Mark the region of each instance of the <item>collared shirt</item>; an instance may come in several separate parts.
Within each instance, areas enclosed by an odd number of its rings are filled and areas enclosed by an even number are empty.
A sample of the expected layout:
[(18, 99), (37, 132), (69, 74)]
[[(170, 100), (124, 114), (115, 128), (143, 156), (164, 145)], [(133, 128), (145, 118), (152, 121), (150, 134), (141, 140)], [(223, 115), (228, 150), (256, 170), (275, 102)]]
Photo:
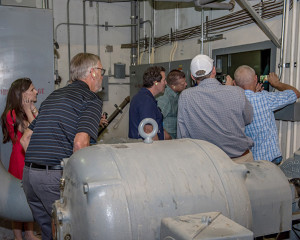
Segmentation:
[(163, 118), (162, 114), (158, 108), (157, 106), (157, 102), (151, 92), (146, 88), (141, 88), (139, 92), (133, 97), (130, 104), (129, 115), (129, 135), (128, 133), (129, 138), (135, 138), (133, 139), (143, 138), (139, 135), (138, 131), (138, 127), (141, 121), (146, 118), (151, 118), (155, 120), (157, 122), (158, 126), (158, 136), (159, 140), (163, 140), (164, 138), (163, 123)]
[(239, 157), (248, 149), (252, 148), (253, 141), (245, 135), (245, 126), (251, 122), (253, 117), (253, 109), (246, 97), (243, 89), (235, 86), (224, 86), (215, 79), (204, 79), (198, 86), (184, 90), (180, 95), (178, 105), (178, 119), (177, 138), (189, 138), (205, 140), (214, 144), (221, 148), (230, 157)]
[(264, 91), (255, 93), (250, 90), (245, 90), (246, 96), (253, 106), (254, 111), (254, 115), (252, 123), (247, 126), (245, 130), (246, 135), (252, 138), (254, 142), (254, 146), (251, 150), (253, 154), (254, 160), (266, 160), (271, 161), (276, 158), (281, 156), (280, 148), (279, 145), (277, 129), (274, 115), (274, 111), (294, 102), (297, 100), (296, 94), (292, 90), (288, 90), (281, 92), (270, 92)]
[(176, 139), (177, 133), (177, 120), (178, 106), (178, 102), (179, 94), (175, 92), (168, 86), (166, 86), (165, 90), (164, 95), (157, 98), (158, 107), (160, 108), (163, 115), (163, 126), (166, 131), (170, 134), (173, 139)]
[(82, 81), (78, 80), (65, 87), (52, 92), (41, 105), (38, 116), (36, 118), (29, 127), (33, 132), (25, 157), (25, 161), (42, 165), (59, 165), (62, 159), (70, 157), (73, 153), (73, 146), (75, 135), (80, 132), (86, 132), (96, 143), (102, 108), (102, 102), (96, 94), (90, 90), (87, 84)]

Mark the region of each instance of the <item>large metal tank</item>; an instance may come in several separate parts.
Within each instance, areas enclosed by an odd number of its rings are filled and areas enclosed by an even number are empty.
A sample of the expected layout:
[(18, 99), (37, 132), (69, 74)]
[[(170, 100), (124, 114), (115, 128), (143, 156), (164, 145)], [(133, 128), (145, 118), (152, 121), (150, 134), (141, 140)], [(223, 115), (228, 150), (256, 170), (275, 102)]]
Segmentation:
[[(265, 171), (261, 177), (257, 177), (255, 173), (260, 171), (260, 163), (248, 164), (252, 168), (251, 173), (245, 164), (235, 164), (224, 152), (214, 145), (204, 141), (188, 139), (168, 141), (157, 141), (150, 144), (136, 143), (105, 145), (105, 144), (89, 147), (76, 152), (71, 158), (64, 161), (64, 168), (61, 199), (54, 204), (54, 212), (58, 239), (103, 239), (107, 240), (132, 239), (154, 240), (159, 239), (161, 219), (165, 217), (170, 217), (214, 211), (220, 212), (227, 217), (247, 228), (252, 230), (252, 209), (247, 187), (245, 181), (249, 175), (252, 179), (248, 185), (260, 184), (261, 178), (277, 179), (285, 190), (279, 192), (285, 196), (280, 198), (280, 204), (272, 206), (273, 211), (284, 212), (278, 223), (262, 215), (260, 221), (266, 220), (271, 221), (271, 227), (266, 231), (270, 233), (289, 230), (291, 221), (291, 191), (284, 175), (275, 165), (267, 167), (269, 163), (263, 163)], [(259, 212), (260, 207), (266, 208), (265, 200), (270, 196), (265, 197), (255, 204)], [(276, 203), (276, 191), (273, 196)], [(259, 230), (255, 235), (260, 235)]]

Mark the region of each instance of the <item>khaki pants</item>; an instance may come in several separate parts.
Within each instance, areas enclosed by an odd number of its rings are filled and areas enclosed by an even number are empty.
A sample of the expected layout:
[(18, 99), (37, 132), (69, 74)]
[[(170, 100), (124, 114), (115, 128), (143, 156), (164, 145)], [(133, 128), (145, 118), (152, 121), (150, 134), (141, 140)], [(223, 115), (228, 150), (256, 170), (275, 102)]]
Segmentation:
[(235, 163), (239, 163), (252, 162), (254, 161), (252, 152), (249, 150), (249, 153), (244, 156), (239, 157), (235, 158), (232, 158), (232, 159)]

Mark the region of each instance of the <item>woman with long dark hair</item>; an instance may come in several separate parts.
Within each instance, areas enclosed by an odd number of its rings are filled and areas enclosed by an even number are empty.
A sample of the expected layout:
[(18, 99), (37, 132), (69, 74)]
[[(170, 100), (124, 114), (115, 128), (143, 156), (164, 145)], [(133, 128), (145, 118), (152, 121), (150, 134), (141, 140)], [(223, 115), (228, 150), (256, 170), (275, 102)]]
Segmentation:
[[(13, 146), (10, 161), (9, 167), (8, 171), (15, 177), (21, 180), (23, 175), (24, 161), (25, 157), (25, 153), (20, 143), (20, 140), (25, 130), (34, 119), (37, 116), (38, 112), (34, 104), (37, 99), (37, 91), (34, 87), (31, 80), (28, 78), (21, 78), (16, 80), (12, 83), (7, 96), (6, 105), (4, 111), (1, 116), (2, 129), (3, 135), (3, 143), (7, 142), (12, 141)], [(25, 232), (25, 236), (26, 240), (38, 240), (38, 238), (34, 235), (33, 230), (33, 223), (24, 223)], [(22, 240), (22, 232), (23, 222), (13, 222), (12, 226), (15, 238), (15, 240)]]

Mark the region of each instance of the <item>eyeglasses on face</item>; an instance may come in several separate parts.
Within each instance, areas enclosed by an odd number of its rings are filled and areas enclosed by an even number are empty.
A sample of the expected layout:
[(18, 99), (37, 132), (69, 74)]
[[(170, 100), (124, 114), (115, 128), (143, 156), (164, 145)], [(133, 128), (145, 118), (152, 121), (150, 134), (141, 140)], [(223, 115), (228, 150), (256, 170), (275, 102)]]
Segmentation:
[(96, 67), (94, 67), (94, 69), (98, 69), (101, 70), (101, 75), (104, 76), (104, 75), (106, 71), (107, 70), (102, 68)]

